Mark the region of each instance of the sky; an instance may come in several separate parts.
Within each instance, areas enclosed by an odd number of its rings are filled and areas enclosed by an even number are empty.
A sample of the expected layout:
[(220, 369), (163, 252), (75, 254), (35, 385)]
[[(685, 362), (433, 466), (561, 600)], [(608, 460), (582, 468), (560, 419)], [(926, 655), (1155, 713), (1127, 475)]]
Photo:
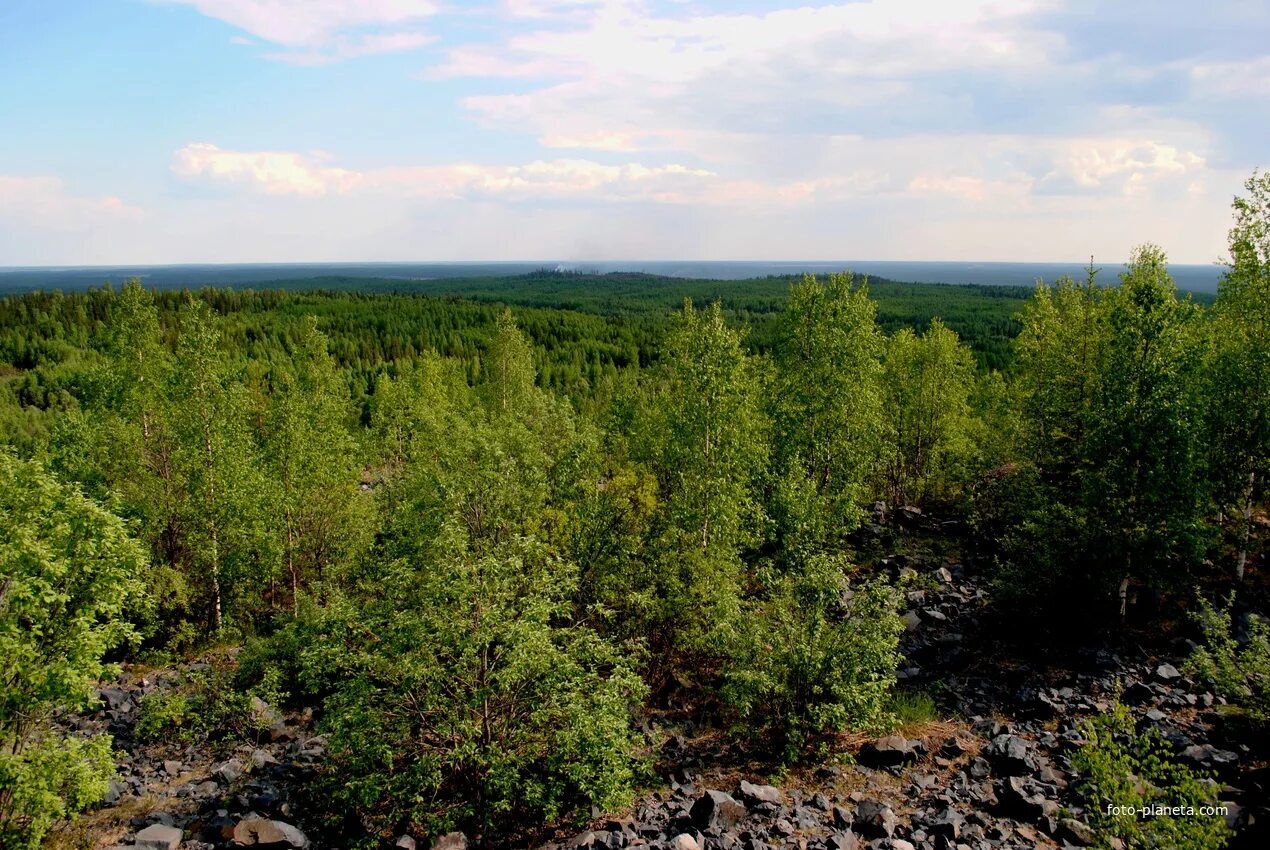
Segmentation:
[(1231, 200), (1254, 168), (1270, 166), (1270, 3), (1254, 0), (858, 0), (844, 3), (802, 0), (0, 0), (0, 265), (225, 262), (522, 260), (874, 260), (1121, 261), (1141, 242), (1159, 243), (1178, 263), (1207, 263), (1223, 257)]

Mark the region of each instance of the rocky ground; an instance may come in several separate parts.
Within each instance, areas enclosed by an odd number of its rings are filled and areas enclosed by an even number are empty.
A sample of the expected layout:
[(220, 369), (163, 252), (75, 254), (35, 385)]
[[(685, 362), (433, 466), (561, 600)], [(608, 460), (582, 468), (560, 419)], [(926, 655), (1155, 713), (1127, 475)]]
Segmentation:
[[(1118, 687), (1141, 727), (1157, 727), (1184, 761), (1216, 775), (1238, 848), (1270, 847), (1270, 771), (1228, 720), (1222, 701), (1177, 671), (1188, 647), (1182, 642), (1159, 652), (1136, 646), (1131, 651), (1088, 650), (1038, 665), (1021, 662), (990, 640), (984, 622), (987, 588), (969, 560), (918, 545), (876, 564), (907, 586), (904, 686), (937, 694), (945, 720), (921, 724), (880, 740), (844, 742), (845, 756), (817, 769), (789, 772), (777, 782), (687, 725), (651, 721), (647, 730), (660, 744), (658, 769), (666, 784), (644, 794), (627, 813), (599, 818), (581, 833), (555, 835), (541, 850), (615, 850), (643, 846), (681, 850), (764, 850), (777, 847), (804, 850), (983, 850), (1088, 846), (1094, 841), (1077, 798), (1069, 758), (1079, 743), (1078, 720), (1107, 710)], [(135, 740), (134, 728), (142, 694), (171, 685), (178, 671), (133, 672), (103, 691), (100, 710), (74, 720), (84, 731), (109, 731), (124, 755), (107, 803), (58, 839), (67, 846), (205, 850), (230, 847), (319, 848), (325, 844), (305, 814), (303, 789), (324, 755), (324, 741), (312, 731), (311, 715), (278, 716), (256, 744), (229, 749)], [(431, 844), (438, 850), (463, 850), (468, 840), (457, 832)], [(910, 514), (907, 520), (934, 532), (933, 522)], [(416, 837), (402, 835), (395, 846), (415, 848)]]

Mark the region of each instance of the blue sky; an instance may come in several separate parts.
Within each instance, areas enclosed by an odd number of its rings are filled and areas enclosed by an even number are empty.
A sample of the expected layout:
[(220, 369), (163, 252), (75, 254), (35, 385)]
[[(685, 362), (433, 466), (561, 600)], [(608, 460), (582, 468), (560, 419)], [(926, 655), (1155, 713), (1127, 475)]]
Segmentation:
[(1064, 0), (877, 0), (873, 2), (638, 0), (3, 0), (0, 4), (0, 265), (359, 260), (843, 259), (1122, 260), (1138, 242), (1159, 242), (1177, 262), (1210, 262), (1222, 256), (1230, 200), (1253, 169), (1270, 163), (1270, 3)]

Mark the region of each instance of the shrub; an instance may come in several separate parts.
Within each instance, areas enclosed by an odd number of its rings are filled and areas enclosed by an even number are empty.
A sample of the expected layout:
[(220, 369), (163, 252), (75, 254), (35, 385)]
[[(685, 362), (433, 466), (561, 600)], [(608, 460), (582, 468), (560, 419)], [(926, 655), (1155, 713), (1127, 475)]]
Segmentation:
[[(1230, 833), (1222, 816), (1201, 813), (1201, 807), (1216, 804), (1215, 783), (1172, 759), (1168, 745), (1154, 729), (1139, 735), (1127, 708), (1117, 700), (1110, 712), (1086, 720), (1081, 728), (1085, 741), (1072, 758), (1073, 767), (1085, 777), (1078, 788), (1083, 797), (1089, 824), (1099, 836), (1101, 846), (1116, 838), (1133, 848), (1158, 848), (1170, 850), (1216, 850), (1226, 845)], [(1146, 806), (1186, 807), (1194, 813), (1175, 816), (1140, 816), (1139, 812)]]
[(632, 655), (571, 620), (569, 597), (576, 585), (576, 568), (549, 555), (543, 546), (528, 538), (514, 538), (488, 554), (473, 553), (452, 536), (443, 559), (420, 571), (401, 563), (390, 564), (361, 605), (344, 609), (351, 620), (347, 629), (332, 629), (328, 659), (347, 674), (327, 703), (324, 730), (330, 734), (332, 792), (374, 832), (405, 823), (435, 834), (458, 826), (488, 839), (516, 827), (557, 819), (573, 812), (617, 808), (629, 800), (636, 764), (632, 714), (646, 688), (632, 669)]
[(0, 752), (0, 846), (14, 850), (35, 850), (41, 846), (41, 839), (55, 821), (69, 816), (101, 800), (115, 771), (109, 736), (102, 735), (87, 739), (49, 735), (32, 741), (18, 753)]
[(167, 737), (172, 737), (184, 741), (190, 740), (192, 736), (190, 726), (193, 720), (190, 710), (189, 701), (184, 694), (159, 690), (155, 690), (142, 696), (135, 732), (140, 740), (152, 741)]
[(841, 558), (814, 555), (801, 570), (769, 578), (770, 589), (739, 621), (737, 634), (724, 674), (723, 696), (750, 729), (768, 735), (786, 761), (797, 758), (810, 738), (826, 732), (854, 729), (881, 731), (890, 724), (889, 705), (899, 656), (897, 647), (902, 624), (896, 612), (897, 598), (893, 588), (881, 581), (871, 581), (849, 590)]
[(1234, 599), (1232, 594), (1225, 608), (1219, 609), (1204, 599), (1199, 599), (1199, 609), (1191, 614), (1202, 633), (1203, 644), (1193, 652), (1185, 665), (1186, 672), (1210, 684), (1217, 692), (1243, 706), (1254, 720), (1264, 723), (1270, 720), (1270, 628), (1265, 621), (1255, 616), (1250, 617), (1245, 641), (1241, 647), (1232, 630), (1232, 611)]
[(32, 462), (23, 462), (0, 450), (0, 668), (5, 674), (0, 679), (0, 846), (36, 847), (52, 821), (80, 810), (102, 795), (111, 769), (109, 738), (86, 741), (56, 732), (48, 721), (54, 709), (86, 707), (93, 699), (92, 684), (110, 671), (101, 661), (106, 651), (136, 636), (125, 614), (141, 598), (146, 561), (140, 547), (129, 538), (123, 521)]

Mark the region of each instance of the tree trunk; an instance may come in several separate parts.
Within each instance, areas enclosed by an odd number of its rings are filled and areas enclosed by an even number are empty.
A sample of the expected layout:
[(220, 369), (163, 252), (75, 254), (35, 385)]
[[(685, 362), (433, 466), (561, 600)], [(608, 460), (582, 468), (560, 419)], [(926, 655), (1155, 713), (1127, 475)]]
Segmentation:
[(1241, 532), (1241, 540), (1236, 569), (1236, 579), (1242, 582), (1244, 578), (1252, 520), (1253, 495), (1255, 483), (1255, 471), (1249, 471), (1243, 514), (1243, 524)]

